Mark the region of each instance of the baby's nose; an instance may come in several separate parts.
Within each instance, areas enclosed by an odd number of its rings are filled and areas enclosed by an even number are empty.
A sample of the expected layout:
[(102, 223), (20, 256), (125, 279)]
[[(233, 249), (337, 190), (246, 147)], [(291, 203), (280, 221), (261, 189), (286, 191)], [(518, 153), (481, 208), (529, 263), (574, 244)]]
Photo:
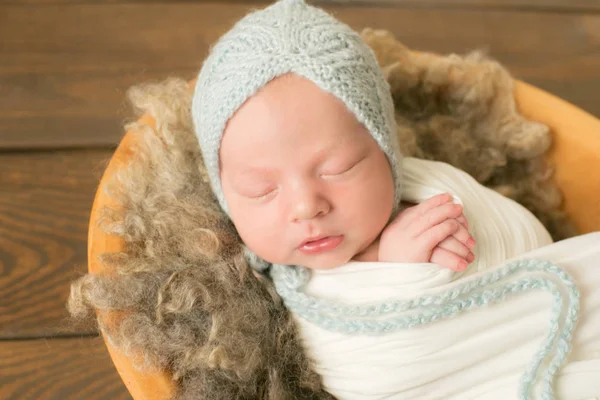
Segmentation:
[(306, 190), (301, 193), (296, 194), (293, 199), (293, 203), (291, 215), (291, 221), (296, 222), (304, 220), (308, 220), (325, 215), (330, 211), (331, 207), (329, 201), (322, 195), (313, 191)]

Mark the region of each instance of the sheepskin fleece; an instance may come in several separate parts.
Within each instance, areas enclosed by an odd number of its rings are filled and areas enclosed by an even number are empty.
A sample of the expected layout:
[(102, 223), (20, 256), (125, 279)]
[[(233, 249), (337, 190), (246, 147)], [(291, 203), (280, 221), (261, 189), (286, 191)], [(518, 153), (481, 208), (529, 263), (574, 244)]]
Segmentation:
[[(220, 210), (211, 192), (193, 130), (190, 112), (191, 94), (185, 79), (172, 78), (160, 83), (149, 83), (130, 88), (128, 95), (138, 117), (145, 112), (156, 119), (156, 128), (137, 121), (128, 125), (138, 141), (135, 159), (104, 188), (120, 207), (105, 209), (99, 223), (105, 231), (123, 238), (127, 246), (122, 253), (102, 255), (102, 261), (118, 273), (104, 276), (88, 274), (73, 283), (68, 308), (76, 320), (94, 320), (113, 344), (138, 357), (140, 369), (161, 369), (170, 371), (177, 389), (175, 399), (330, 399), (302, 348), (293, 321), (268, 280), (251, 271), (246, 262), (242, 244), (232, 224)], [(574, 235), (571, 225), (558, 209), (562, 198), (542, 157), (552, 142), (547, 126), (523, 119), (516, 110), (511, 77), (502, 66), (479, 53), (443, 56), (411, 52), (388, 32), (366, 29), (361, 35), (374, 50), (390, 84), (395, 104), (401, 148), (407, 156), (444, 161), (464, 170), (483, 184), (523, 204), (537, 216), (557, 240)], [(95, 310), (118, 311), (122, 318), (118, 324), (107, 325), (95, 317)]]

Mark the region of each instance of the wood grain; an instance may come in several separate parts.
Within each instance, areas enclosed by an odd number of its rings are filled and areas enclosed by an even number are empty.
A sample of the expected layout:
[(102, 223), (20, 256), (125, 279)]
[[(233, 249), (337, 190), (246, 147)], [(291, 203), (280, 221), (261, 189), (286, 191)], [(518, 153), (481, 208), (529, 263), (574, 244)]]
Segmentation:
[[(600, 10), (600, 3), (596, 0), (306, 0), (312, 4), (318, 4), (337, 3), (346, 4), (350, 3), (379, 4), (389, 4), (395, 6), (407, 6), (448, 7), (467, 7), (490, 8), (519, 9), (546, 10), (550, 9), (561, 10)], [(0, 0), (0, 4), (15, 4), (15, 3), (32, 5), (65, 4), (81, 3), (85, 4), (102, 3), (154, 3), (165, 2), (165, 0)], [(260, 1), (254, 0), (219, 0), (219, 2), (226, 3), (260, 3)], [(188, 2), (193, 1), (215, 2), (217, 0), (187, 0)]]
[[(133, 118), (133, 114), (125, 99), (125, 92), (127, 88), (137, 83), (166, 78), (171, 74), (163, 71), (133, 73), (119, 72), (89, 72), (60, 73), (48, 71), (25, 75), (18, 73), (0, 73), (0, 96), (0, 149), (83, 148), (114, 146), (124, 133), (123, 124)], [(193, 69), (186, 69), (172, 74), (178, 76), (191, 76)]]
[(102, 339), (97, 337), (88, 338), (46, 339), (18, 341), (0, 341), (0, 397), (4, 400), (79, 400), (132, 399), (127, 391), (111, 361)]
[(0, 290), (0, 338), (37, 337), (51, 335), (62, 335), (77, 332), (89, 332), (90, 328), (72, 327), (66, 319), (68, 315), (65, 308), (71, 282), (87, 270), (87, 233), (89, 216), (94, 194), (105, 164), (112, 154), (111, 150), (83, 151), (76, 151), (0, 154)]
[(317, 3), (362, 4), (373, 4), (373, 3), (397, 6), (447, 8), (476, 8), (495, 9), (518, 10), (545, 11), (594, 12), (600, 10), (600, 3), (596, 0), (376, 0), (372, 1), (366, 0), (321, 0)]
[[(70, 147), (115, 145), (122, 133), (121, 122), (130, 115), (124, 103), (124, 93), (129, 86), (148, 80), (163, 79), (171, 75), (192, 78), (198, 71), (210, 45), (249, 9), (266, 3), (143, 3), (121, 4), (98, 2), (94, 4), (50, 4), (37, 7), (0, 5), (0, 144), (0, 148), (19, 148)], [(389, 29), (412, 48), (444, 53), (461, 52), (482, 48), (503, 63), (518, 77), (553, 93), (596, 115), (600, 115), (600, 106), (596, 93), (600, 92), (600, 14), (512, 11), (479, 8), (465, 9), (446, 9), (331, 4), (325, 7), (357, 30), (367, 26)]]

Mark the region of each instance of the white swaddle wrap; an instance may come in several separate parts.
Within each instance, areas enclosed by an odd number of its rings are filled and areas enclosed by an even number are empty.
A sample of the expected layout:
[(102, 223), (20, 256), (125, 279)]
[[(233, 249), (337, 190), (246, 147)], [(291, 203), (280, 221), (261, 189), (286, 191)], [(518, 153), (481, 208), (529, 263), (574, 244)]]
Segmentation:
[[(295, 315), (304, 345), (328, 391), (341, 399), (516, 399), (519, 378), (538, 348), (549, 328), (552, 297), (546, 292), (538, 290), (524, 292), (487, 307), (466, 311), (449, 319), (381, 335), (349, 335), (325, 330)], [(353, 305), (366, 305), (389, 299), (401, 299), (444, 291), (514, 258), (537, 258), (551, 261), (567, 271), (574, 279), (581, 296), (579, 320), (572, 339), (573, 349), (556, 379), (555, 394), (561, 399), (587, 399), (600, 397), (600, 233), (589, 234), (553, 244), (548, 233), (537, 219), (522, 206), (480, 185), (467, 174), (447, 164), (410, 158), (404, 159), (403, 200), (418, 203), (438, 193), (449, 192), (463, 205), (470, 231), (477, 240), (476, 259), (464, 273), (455, 273), (432, 264), (420, 264), (352, 262), (333, 270), (313, 271), (309, 281), (302, 291), (317, 298)]]

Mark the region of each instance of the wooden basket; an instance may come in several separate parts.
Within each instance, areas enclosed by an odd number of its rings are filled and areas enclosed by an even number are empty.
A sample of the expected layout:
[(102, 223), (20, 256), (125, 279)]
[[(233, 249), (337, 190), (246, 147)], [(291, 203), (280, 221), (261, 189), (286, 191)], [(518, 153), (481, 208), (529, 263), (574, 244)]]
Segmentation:
[[(515, 81), (515, 96), (519, 110), (525, 118), (548, 125), (551, 129), (554, 141), (547, 157), (556, 166), (555, 179), (564, 194), (564, 208), (581, 234), (600, 230), (600, 120), (569, 103), (526, 83)], [(105, 171), (95, 198), (92, 210), (88, 238), (89, 273), (105, 273), (104, 267), (98, 261), (99, 253), (120, 251), (124, 245), (121, 239), (107, 234), (97, 226), (98, 211), (105, 206), (117, 206), (105, 193), (103, 188), (117, 170), (128, 163), (136, 155), (132, 149), (136, 136), (129, 131), (124, 137)], [(133, 360), (126, 357), (105, 341), (116, 368), (132, 396), (136, 400), (167, 400), (174, 392), (174, 386), (167, 371), (160, 373), (139, 373), (133, 366)], [(154, 120), (148, 116), (143, 116), (144, 121), (153, 124)], [(103, 318), (111, 319), (111, 315), (104, 315)]]

